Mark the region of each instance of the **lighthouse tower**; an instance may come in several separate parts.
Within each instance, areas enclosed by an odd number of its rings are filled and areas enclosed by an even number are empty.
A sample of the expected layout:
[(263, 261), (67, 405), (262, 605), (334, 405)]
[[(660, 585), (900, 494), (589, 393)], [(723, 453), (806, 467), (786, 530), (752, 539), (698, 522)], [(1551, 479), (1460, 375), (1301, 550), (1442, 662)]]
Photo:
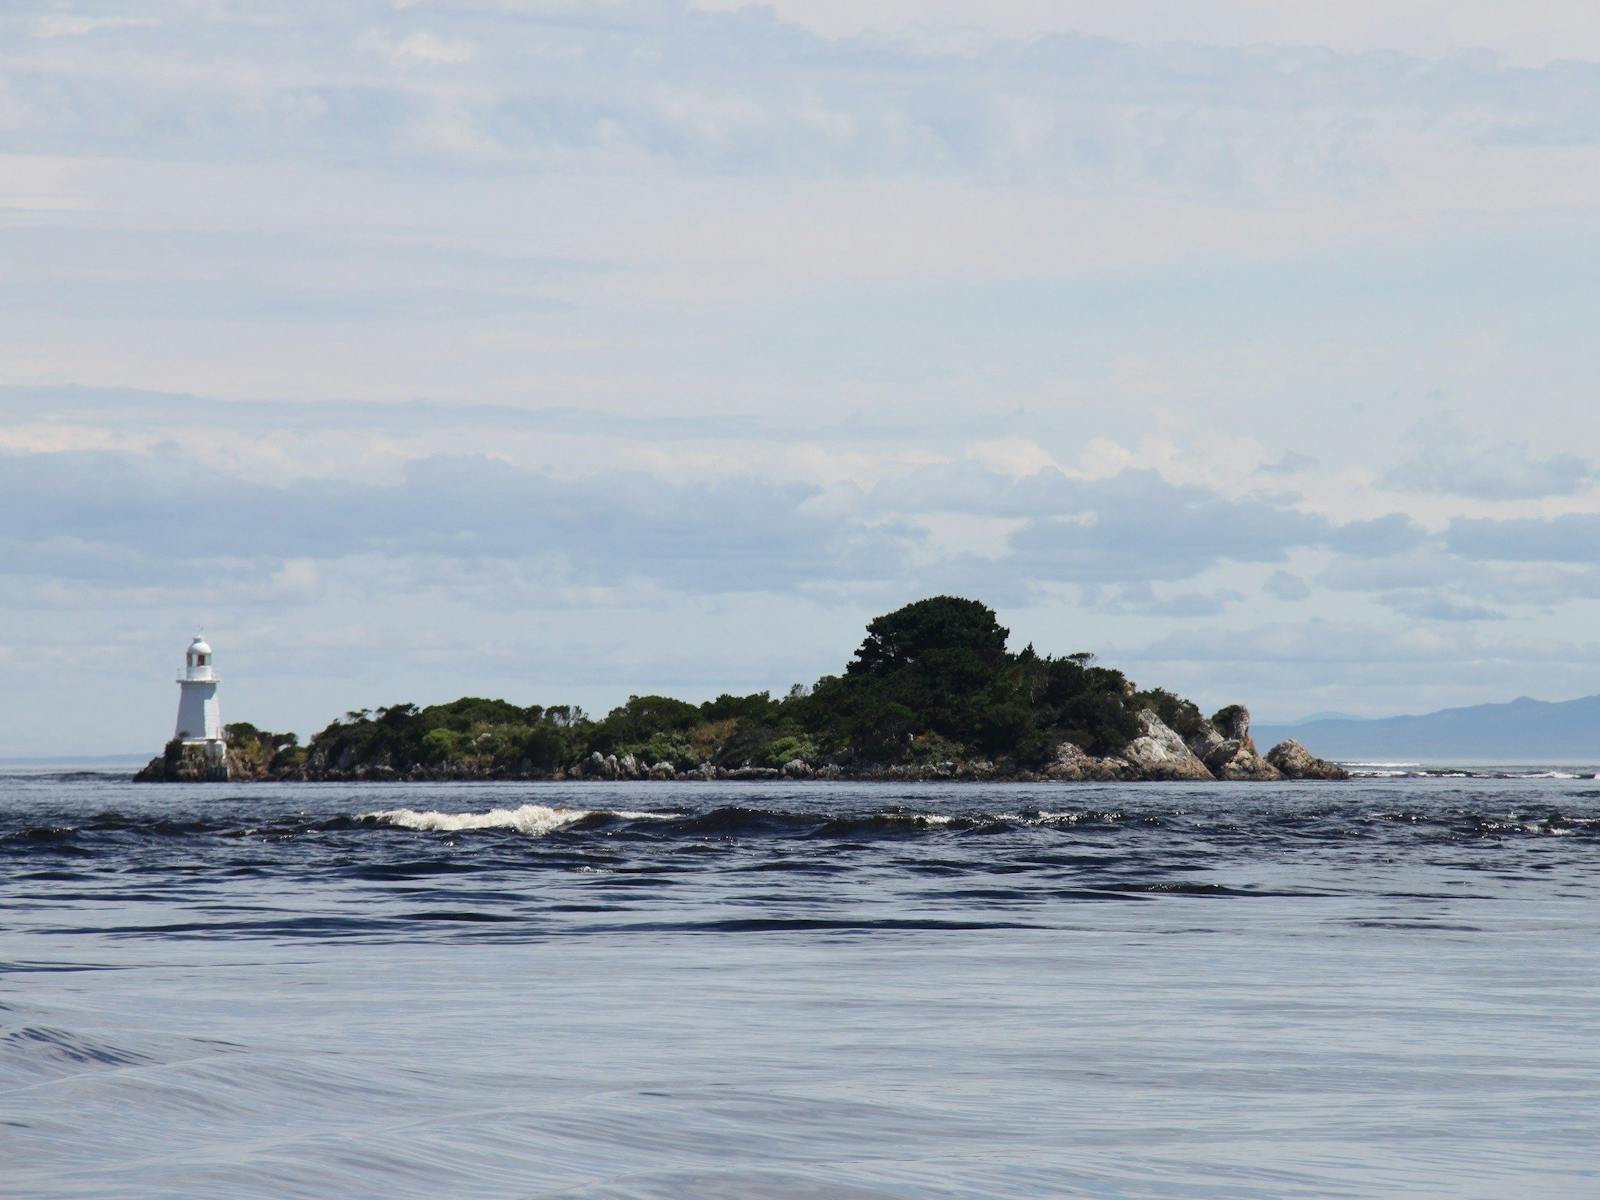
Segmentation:
[(177, 679), (181, 690), (174, 737), (176, 741), (187, 744), (207, 743), (208, 757), (222, 758), (224, 736), (217, 693), (219, 678), (215, 672), (212, 648), (198, 633), (187, 649), (185, 673)]

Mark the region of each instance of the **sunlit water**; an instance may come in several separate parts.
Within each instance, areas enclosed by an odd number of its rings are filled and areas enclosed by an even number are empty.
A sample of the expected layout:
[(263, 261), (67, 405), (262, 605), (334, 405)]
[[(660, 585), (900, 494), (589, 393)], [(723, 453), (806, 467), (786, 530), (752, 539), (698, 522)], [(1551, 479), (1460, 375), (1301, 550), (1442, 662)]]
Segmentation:
[(1378, 778), (1322, 785), (227, 785), (135, 787), (109, 775), (0, 777), (0, 1195), (23, 1197), (636, 1197), (640, 1198), (1600, 1196), (1600, 783), (1592, 779)]

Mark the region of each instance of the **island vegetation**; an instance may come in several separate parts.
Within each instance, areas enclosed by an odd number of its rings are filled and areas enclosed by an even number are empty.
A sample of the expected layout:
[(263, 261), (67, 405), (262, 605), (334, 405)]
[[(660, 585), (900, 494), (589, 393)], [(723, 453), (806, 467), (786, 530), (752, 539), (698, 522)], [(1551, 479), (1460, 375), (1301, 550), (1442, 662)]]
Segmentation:
[[(993, 609), (975, 600), (938, 595), (874, 619), (845, 670), (783, 694), (722, 695), (698, 704), (660, 695), (635, 695), (599, 719), (572, 705), (520, 706), (504, 700), (470, 697), (428, 706), (404, 703), (347, 712), (302, 745), (296, 735), (275, 733), (242, 723), (228, 726), (228, 772), (238, 779), (720, 778), (807, 777), (1116, 779), (1338, 777), (1343, 772), (1290, 742), (1262, 757), (1249, 737), (1247, 710), (1234, 704), (1207, 718), (1193, 702), (1160, 688), (1143, 689), (1087, 652), (1042, 656), (1030, 645), (1014, 653)], [(140, 775), (142, 779), (193, 778), (185, 748), (174, 743)]]

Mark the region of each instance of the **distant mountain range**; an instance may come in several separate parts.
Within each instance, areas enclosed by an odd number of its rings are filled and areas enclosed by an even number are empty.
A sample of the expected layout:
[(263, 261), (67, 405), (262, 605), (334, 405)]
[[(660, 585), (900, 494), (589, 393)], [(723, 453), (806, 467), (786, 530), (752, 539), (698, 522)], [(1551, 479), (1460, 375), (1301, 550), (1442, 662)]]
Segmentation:
[(1600, 763), (1600, 694), (1562, 702), (1545, 702), (1522, 697), (1507, 703), (1451, 708), (1423, 715), (1370, 719), (1320, 715), (1291, 725), (1258, 724), (1251, 731), (1260, 746), (1270, 746), (1291, 737), (1303, 743), (1315, 754), (1344, 761), (1466, 761), (1511, 763)]

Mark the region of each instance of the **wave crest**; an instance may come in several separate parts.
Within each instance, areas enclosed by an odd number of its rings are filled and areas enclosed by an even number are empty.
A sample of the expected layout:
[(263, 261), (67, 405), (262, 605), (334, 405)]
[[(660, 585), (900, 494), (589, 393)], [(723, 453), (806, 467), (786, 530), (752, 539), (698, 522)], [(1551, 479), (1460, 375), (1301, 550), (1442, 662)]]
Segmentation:
[(453, 832), (471, 830), (508, 829), (530, 836), (543, 836), (594, 818), (632, 820), (671, 818), (680, 814), (550, 807), (529, 803), (514, 809), (500, 808), (481, 813), (450, 813), (433, 810), (393, 809), (363, 814), (361, 819), (413, 830), (429, 832)]

